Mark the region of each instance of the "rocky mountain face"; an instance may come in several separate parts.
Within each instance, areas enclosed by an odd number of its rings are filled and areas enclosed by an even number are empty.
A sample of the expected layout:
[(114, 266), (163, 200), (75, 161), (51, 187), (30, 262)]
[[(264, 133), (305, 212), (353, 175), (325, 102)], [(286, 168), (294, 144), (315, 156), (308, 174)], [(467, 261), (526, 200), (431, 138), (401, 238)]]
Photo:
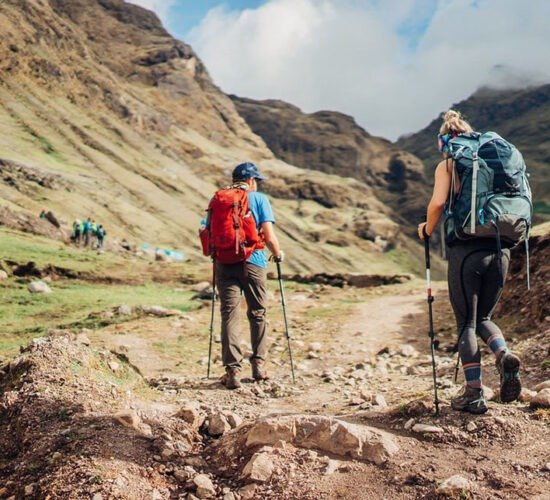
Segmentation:
[[(182, 248), (191, 258), (200, 258), (196, 230), (212, 191), (228, 182), (233, 165), (244, 160), (257, 161), (272, 179), (267, 187), (274, 199), (283, 246), (290, 257), (288, 266), (297, 270), (322, 270), (328, 267), (344, 270), (395, 272), (396, 266), (417, 270), (422, 264), (419, 248), (400, 232), (391, 209), (378, 196), (379, 186), (301, 169), (277, 158), (239, 114), (231, 100), (214, 85), (205, 67), (190, 46), (171, 37), (153, 13), (120, 0), (5, 0), (0, 5), (0, 167), (2, 174), (0, 197), (8, 209), (37, 215), (42, 209), (52, 210), (65, 225), (89, 215), (106, 226), (109, 236)], [(404, 179), (402, 172), (412, 157), (405, 155), (394, 160), (394, 175)]]
[[(534, 196), (535, 212), (539, 221), (550, 219), (550, 179), (547, 166), (550, 159), (550, 140), (547, 135), (550, 128), (550, 84), (516, 90), (499, 90), (483, 88), (467, 99), (453, 106), (461, 112), (474, 128), (481, 131), (494, 130), (519, 148), (525, 159), (530, 175), (530, 181)], [(396, 145), (418, 156), (425, 163), (427, 176), (433, 180), (433, 168), (441, 158), (436, 146), (437, 135), (442, 121), (437, 117), (428, 126), (417, 133), (400, 139)]]
[(336, 112), (324, 111), (308, 114), (303, 112), (297, 107), (282, 101), (272, 100), (259, 101), (231, 96), (239, 113), (244, 117), (251, 129), (263, 139), (276, 156), (302, 168), (316, 170), (344, 177), (354, 178), (370, 186), (379, 198), (394, 209), (396, 219), (414, 224), (418, 222), (424, 212), (426, 200), (429, 195), (422, 163), (413, 155), (398, 148), (385, 139), (372, 136), (359, 126), (352, 117)]

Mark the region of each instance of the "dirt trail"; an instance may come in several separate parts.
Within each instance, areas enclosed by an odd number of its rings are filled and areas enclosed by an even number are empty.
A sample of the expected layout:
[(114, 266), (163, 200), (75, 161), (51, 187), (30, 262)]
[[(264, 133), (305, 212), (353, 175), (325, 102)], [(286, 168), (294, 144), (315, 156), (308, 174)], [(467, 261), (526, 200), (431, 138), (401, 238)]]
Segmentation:
[[(324, 475), (317, 462), (301, 462), (294, 483), (274, 482), (257, 492), (267, 498), (380, 498), (390, 494), (390, 498), (435, 498), (433, 493), (442, 480), (459, 473), (473, 482), (476, 498), (543, 498), (548, 485), (548, 473), (545, 468), (550, 459), (547, 450), (550, 432), (546, 423), (547, 415), (529, 412), (528, 405), (520, 403), (508, 405), (489, 402), (490, 412), (479, 417), (453, 412), (449, 406), (449, 398), (461, 388), (452, 381), (455, 358), (444, 351), (453, 343), (449, 306), (444, 286), (436, 285), (436, 321), (443, 347), (437, 354), (442, 414), (434, 417), (432, 375), (423, 284), (419, 282), (368, 289), (352, 289), (295, 287), (287, 292), (297, 383), (292, 385), (283, 323), (277, 294), (270, 301), (270, 381), (257, 384), (247, 377), (249, 368), (246, 360), (243, 366), (243, 388), (228, 392), (216, 379), (223, 371), (219, 358), (219, 344), (214, 345), (215, 360), (210, 381), (205, 379), (209, 308), (203, 307), (182, 320), (142, 318), (95, 333), (94, 341), (101, 340), (116, 351), (123, 344), (130, 359), (146, 376), (151, 377), (164, 396), (157, 401), (143, 401), (136, 405), (142, 411), (159, 416), (168, 415), (187, 402), (195, 401), (215, 411), (233, 411), (249, 421), (265, 416), (300, 414), (334, 416), (350, 422), (379, 428), (391, 433), (399, 443), (400, 451), (397, 457), (381, 468), (372, 464), (349, 461), (342, 472)], [(431, 435), (414, 432), (404, 425), (412, 417), (417, 422), (441, 427), (441, 433)], [(492, 357), (484, 351), (483, 358), (487, 384), (498, 389)], [(178, 346), (179, 338), (186, 356), (170, 346)], [(158, 343), (168, 343), (159, 351)]]

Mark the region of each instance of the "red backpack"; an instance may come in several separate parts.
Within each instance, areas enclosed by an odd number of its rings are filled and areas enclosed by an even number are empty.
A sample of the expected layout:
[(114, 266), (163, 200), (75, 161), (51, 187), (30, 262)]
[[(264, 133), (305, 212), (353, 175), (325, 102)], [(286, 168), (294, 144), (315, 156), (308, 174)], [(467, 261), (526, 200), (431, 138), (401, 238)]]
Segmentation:
[(204, 256), (209, 256), (223, 264), (232, 264), (248, 260), (254, 250), (264, 248), (264, 242), (262, 234), (258, 232), (255, 220), (249, 206), (248, 193), (244, 188), (228, 188), (217, 191), (209, 203), (207, 226), (199, 232)]

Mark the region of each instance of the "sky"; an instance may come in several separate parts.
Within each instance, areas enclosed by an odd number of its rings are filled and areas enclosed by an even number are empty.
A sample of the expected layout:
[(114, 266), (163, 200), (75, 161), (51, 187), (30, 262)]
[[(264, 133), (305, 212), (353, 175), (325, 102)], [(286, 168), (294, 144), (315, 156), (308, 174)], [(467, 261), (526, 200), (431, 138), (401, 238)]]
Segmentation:
[(550, 0), (194, 0), (129, 0), (156, 12), (170, 33), (191, 45), (205, 64), (214, 80), (224, 92), (257, 99), (281, 99), (298, 106), (306, 112), (333, 110), (352, 115), (369, 133), (395, 140), (398, 136), (421, 129), (439, 114), (485, 85), (507, 88), (550, 82), (550, 38), (547, 34), (550, 15)]

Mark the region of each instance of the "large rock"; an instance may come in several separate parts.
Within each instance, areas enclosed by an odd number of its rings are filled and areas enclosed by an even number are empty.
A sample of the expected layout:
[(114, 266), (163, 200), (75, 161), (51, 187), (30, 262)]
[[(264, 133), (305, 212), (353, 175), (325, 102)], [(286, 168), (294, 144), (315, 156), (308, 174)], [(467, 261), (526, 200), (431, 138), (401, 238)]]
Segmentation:
[(260, 452), (253, 455), (243, 470), (242, 476), (250, 481), (257, 482), (267, 482), (271, 477), (275, 468), (272, 460), (269, 454)]
[(53, 292), (52, 291), (46, 283), (42, 281), (34, 281), (36, 282), (31, 282), (28, 286), (28, 290), (32, 293), (44, 293), (48, 294)]
[(0, 270), (0, 281), (3, 281), (8, 279), (8, 275), (7, 272), (1, 269)]
[(318, 416), (295, 416), (260, 420), (250, 430), (247, 437), (247, 446), (272, 445), (283, 440), (303, 448), (320, 450), (340, 456), (370, 461), (379, 464), (384, 463), (398, 451), (398, 446), (392, 436), (380, 430), (365, 426), (349, 423), (328, 417)]

